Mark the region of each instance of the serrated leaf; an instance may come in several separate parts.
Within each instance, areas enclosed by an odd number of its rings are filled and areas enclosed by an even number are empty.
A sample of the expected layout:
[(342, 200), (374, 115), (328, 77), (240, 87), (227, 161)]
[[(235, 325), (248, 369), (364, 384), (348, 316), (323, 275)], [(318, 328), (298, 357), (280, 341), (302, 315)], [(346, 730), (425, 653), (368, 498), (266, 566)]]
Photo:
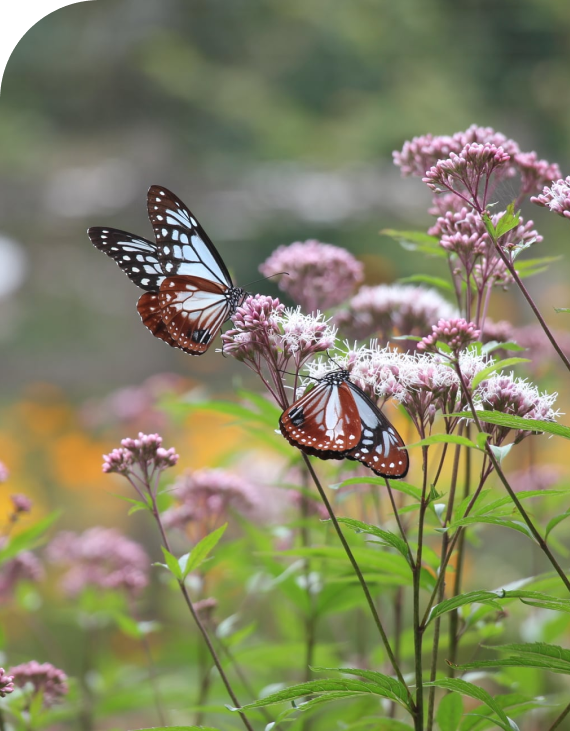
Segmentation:
[(449, 693), (440, 700), (436, 716), (436, 719), (441, 731), (456, 731), (463, 715), (464, 710), (461, 696), (455, 693)]
[(570, 601), (556, 598), (541, 592), (529, 591), (514, 589), (499, 589), (494, 591), (489, 591), (481, 590), (464, 593), (443, 601), (433, 607), (428, 618), (428, 622), (444, 614), (459, 608), (465, 605), (476, 603), (483, 604), (488, 604), (498, 609), (502, 608), (498, 601), (519, 599), (523, 604), (530, 604), (532, 599), (533, 606), (539, 602), (544, 605), (551, 603), (566, 607), (563, 611), (570, 612)]
[(493, 711), (499, 720), (499, 725), (506, 731), (518, 731), (518, 726), (511, 720), (506, 715), (500, 706), (487, 691), (477, 686), (462, 679), (454, 678), (447, 678), (425, 683), (423, 687), (429, 687), (433, 686), (453, 691), (481, 701)]
[[(498, 411), (477, 410), (477, 416), (481, 421), (512, 429), (549, 433), (569, 439), (570, 439), (570, 427), (553, 422), (526, 418), (504, 414)], [(460, 412), (446, 415), (449, 417), (460, 417), (469, 419), (473, 419), (469, 412)]]
[(476, 374), (472, 381), (471, 386), (473, 390), (490, 375), (495, 372), (504, 368), (521, 363), (530, 362), (529, 359), (517, 357), (513, 357), (498, 361), (489, 366)]
[(370, 694), (391, 699), (400, 703), (402, 702), (395, 694), (374, 683), (355, 680), (339, 679), (327, 679), (311, 681), (292, 686), (283, 690), (270, 694), (264, 698), (246, 705), (241, 708), (229, 707), (233, 711), (246, 710), (286, 702), (290, 702), (303, 697), (317, 693), (336, 693), (340, 691), (344, 693), (351, 693), (355, 695)]
[(523, 522), (500, 516), (480, 515), (462, 517), (448, 526), (453, 529), (477, 524), (490, 524), (511, 529), (521, 533), (535, 542), (535, 539), (527, 525)]
[(516, 212), (514, 208), (514, 203), (507, 205), (507, 209), (497, 222), (496, 226), (494, 227), (495, 231), (495, 238), (497, 239), (504, 235), (519, 225), (520, 219), (520, 212)]
[(393, 547), (401, 553), (408, 562), (409, 560), (409, 550), (404, 540), (399, 536), (389, 531), (380, 528), (376, 526), (367, 524), (351, 518), (337, 518), (338, 522), (348, 526), (358, 533), (359, 532), (379, 538), (381, 543)]
[(217, 544), (223, 535), (226, 529), (228, 524), (226, 523), (206, 536), (193, 548), (191, 552), (180, 559), (180, 569), (182, 578), (186, 578), (189, 573), (199, 567), (206, 559), (211, 551)]
[(165, 558), (167, 568), (175, 578), (179, 581), (183, 580), (182, 572), (180, 566), (176, 557), (169, 552), (165, 547), (161, 546), (162, 551)]
[(375, 684), (385, 691), (394, 695), (404, 707), (409, 709), (408, 702), (409, 695), (406, 686), (395, 678), (378, 672), (359, 668), (344, 668), (346, 667), (335, 668), (313, 667), (313, 672), (329, 672), (334, 671), (364, 678), (368, 681)]

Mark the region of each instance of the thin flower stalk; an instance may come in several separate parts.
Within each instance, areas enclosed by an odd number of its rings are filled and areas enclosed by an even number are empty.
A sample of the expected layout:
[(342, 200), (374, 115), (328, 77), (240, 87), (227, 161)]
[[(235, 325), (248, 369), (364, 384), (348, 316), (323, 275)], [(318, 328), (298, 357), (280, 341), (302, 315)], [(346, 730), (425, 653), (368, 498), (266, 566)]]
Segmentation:
[[(491, 447), (487, 440), (485, 446), (485, 450), (487, 455), (502, 483), (542, 551), (546, 556), (570, 593), (570, 581), (549, 548), (546, 542), (539, 533), (519, 499), (507, 480)], [(470, 392), (465, 383), (463, 375), (458, 363), (455, 366), (462, 390), (468, 402), (470, 410), (476, 425), (479, 433), (484, 433), (483, 427), (479, 418)]]
[[(122, 439), (122, 447), (104, 456), (103, 471), (114, 472), (122, 475), (128, 480), (142, 500), (149, 508), (160, 532), (162, 544), (168, 552), (172, 553), (170, 545), (157, 504), (158, 487), (161, 474), (164, 470), (176, 464), (178, 457), (173, 449), (165, 450), (162, 446), (162, 438), (158, 435), (145, 435), (140, 433), (137, 439)], [(200, 618), (189, 595), (184, 580), (176, 580), (189, 611), (208, 649), (225, 687), (235, 707), (239, 709), (241, 705), (227, 676), (207, 630)], [(246, 715), (240, 710), (239, 715), (247, 731), (254, 731)]]

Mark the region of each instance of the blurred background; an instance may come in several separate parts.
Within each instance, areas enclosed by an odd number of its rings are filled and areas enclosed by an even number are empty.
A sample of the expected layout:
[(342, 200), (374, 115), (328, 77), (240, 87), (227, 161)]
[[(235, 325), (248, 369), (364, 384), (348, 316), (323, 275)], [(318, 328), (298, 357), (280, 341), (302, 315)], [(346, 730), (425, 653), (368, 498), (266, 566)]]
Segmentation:
[[(6, 68), (0, 99), (0, 406), (0, 459), (10, 469), (10, 490), (33, 496), (38, 514), (63, 502), (67, 506), (59, 526), (123, 525), (148, 543), (146, 521), (126, 518), (124, 504), (106, 494), (114, 489), (100, 471), (101, 454), (138, 429), (164, 432), (181, 454), (181, 468), (217, 464), (228, 444), (239, 445), (240, 430), (230, 426), (219, 441), (221, 418), (211, 415), (171, 427), (152, 404), (164, 390), (229, 395), (229, 384), (250, 379), (243, 367), (212, 352), (194, 359), (159, 342), (141, 325), (135, 306), (139, 293), (114, 263), (91, 246), (85, 230), (92, 225), (108, 225), (152, 237), (146, 213), (146, 191), (152, 183), (167, 185), (189, 205), (221, 252), (238, 285), (259, 278), (258, 267), (277, 245), (313, 238), (345, 247), (366, 263), (366, 283), (391, 282), (417, 272), (445, 275), (439, 262), (404, 250), (378, 232), (385, 228), (425, 230), (433, 222), (426, 212), (431, 197), (418, 178), (402, 179), (391, 154), (415, 134), (452, 134), (474, 123), (493, 127), (570, 173), (570, 4), (564, 0), (398, 0), (310, 0), (98, 0), (66, 7), (41, 20), (17, 45)], [(556, 315), (552, 308), (570, 306), (567, 258), (528, 283), (551, 324), (567, 330), (567, 315)], [(570, 230), (566, 221), (534, 206), (526, 212), (545, 239), (535, 256), (565, 254)], [(490, 316), (523, 325), (531, 320), (527, 306), (514, 290), (495, 294)], [(267, 280), (254, 286), (257, 291), (277, 295), (276, 285)], [(561, 383), (548, 372), (540, 385), (556, 390)]]

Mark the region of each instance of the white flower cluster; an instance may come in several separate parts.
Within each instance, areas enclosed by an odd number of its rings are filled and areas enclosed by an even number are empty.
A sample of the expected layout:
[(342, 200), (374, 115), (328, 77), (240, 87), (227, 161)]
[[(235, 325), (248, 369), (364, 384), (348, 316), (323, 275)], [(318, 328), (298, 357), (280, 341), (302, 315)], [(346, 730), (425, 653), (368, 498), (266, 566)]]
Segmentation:
[(303, 355), (313, 352), (326, 350), (335, 346), (337, 330), (323, 314), (318, 311), (313, 314), (302, 314), (301, 307), (296, 308), (287, 308), (274, 316), (274, 323), (280, 329), (283, 350), (291, 354), (302, 353)]

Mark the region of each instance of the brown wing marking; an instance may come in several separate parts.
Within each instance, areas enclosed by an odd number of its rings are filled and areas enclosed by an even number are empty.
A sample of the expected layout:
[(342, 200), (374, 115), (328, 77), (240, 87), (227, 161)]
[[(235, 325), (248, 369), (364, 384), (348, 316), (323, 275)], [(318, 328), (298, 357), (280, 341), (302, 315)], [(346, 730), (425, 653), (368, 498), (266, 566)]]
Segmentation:
[(346, 383), (336, 385), (321, 383), (311, 390), (297, 401), (283, 413), (280, 419), (280, 428), (282, 433), (291, 444), (306, 453), (324, 459), (342, 459), (361, 439), (361, 426), (357, 408), (353, 397)]
[(349, 387), (352, 392), (362, 426), (362, 437), (357, 446), (345, 454), (346, 458), (359, 461), (381, 476), (394, 479), (402, 478), (407, 474), (409, 466), (409, 457), (402, 439), (396, 430), (376, 405), (353, 383), (349, 383)]
[(161, 285), (159, 293), (160, 313), (169, 334), (177, 346), (199, 356), (206, 352), (230, 314), (230, 304), (226, 296), (227, 287), (217, 282), (191, 276), (180, 275), (167, 278)]
[(171, 337), (161, 316), (158, 293), (154, 292), (145, 292), (139, 299), (137, 303), (137, 309), (144, 325), (156, 337), (162, 340), (172, 347), (181, 349), (189, 353), (194, 354), (189, 351), (179, 347), (175, 340)]

